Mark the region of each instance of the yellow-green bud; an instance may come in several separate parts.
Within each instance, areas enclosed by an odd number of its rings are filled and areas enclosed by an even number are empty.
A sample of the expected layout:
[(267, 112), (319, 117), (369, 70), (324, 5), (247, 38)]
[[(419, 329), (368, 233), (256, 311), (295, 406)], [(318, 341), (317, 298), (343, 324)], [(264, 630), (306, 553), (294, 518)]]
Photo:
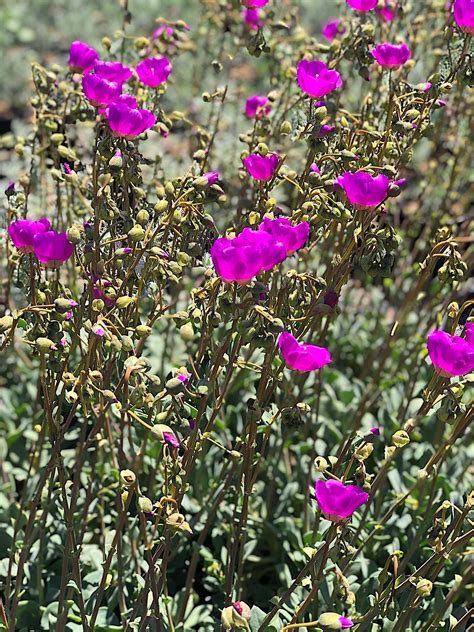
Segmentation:
[(149, 214), (147, 210), (143, 209), (137, 213), (136, 219), (138, 223), (142, 226), (146, 225), (148, 223), (149, 219)]
[(403, 447), (409, 443), (410, 443), (410, 438), (407, 432), (403, 430), (399, 430), (392, 436), (392, 440), (394, 445), (399, 448)]
[(147, 497), (145, 496), (140, 496), (137, 503), (138, 505), (139, 511), (147, 513), (151, 513), (153, 510), (153, 504), (151, 500)]
[(121, 169), (123, 165), (123, 160), (121, 155), (115, 155), (109, 160), (108, 164), (112, 171), (117, 171)]
[(136, 476), (134, 472), (128, 469), (120, 471), (120, 482), (123, 487), (129, 488), (135, 485), (136, 481)]
[(324, 472), (328, 469), (329, 465), (327, 460), (323, 457), (321, 456), (317, 456), (314, 461), (314, 465), (317, 471), (320, 472)]
[(416, 591), (419, 596), (423, 598), (428, 598), (431, 594), (433, 587), (433, 585), (431, 581), (427, 579), (420, 579), (417, 584), (416, 587)]
[(49, 351), (54, 345), (54, 342), (48, 338), (44, 337), (39, 337), (35, 342), (37, 348), (41, 353), (45, 353)]
[(78, 244), (81, 240), (82, 227), (78, 225), (74, 225), (67, 229), (67, 236), (69, 241), (74, 244)]
[(145, 231), (142, 226), (138, 225), (140, 224), (135, 224), (132, 229), (128, 232), (128, 236), (131, 241), (136, 242), (142, 241), (145, 235)]
[(13, 317), (12, 317), (8, 315), (1, 318), (0, 319), (0, 333), (4, 333), (9, 330), (12, 326), (14, 321)]
[(194, 331), (193, 327), (191, 323), (186, 323), (180, 327), (180, 335), (182, 339), (186, 342), (189, 342), (193, 340), (194, 336)]
[(335, 630), (342, 630), (342, 625), (340, 620), (341, 616), (337, 613), (328, 612), (330, 613), (323, 613), (319, 618), (319, 624), (324, 627), (328, 629)]
[(134, 302), (136, 300), (132, 297), (126, 296), (122, 296), (117, 299), (116, 304), (116, 305), (119, 309), (123, 309), (127, 308), (130, 304)]
[(59, 133), (55, 133), (51, 135), (51, 142), (55, 145), (59, 145), (65, 140), (65, 136), (63, 134)]
[(135, 330), (138, 336), (143, 337), (149, 336), (151, 332), (151, 328), (146, 325), (142, 324), (137, 326)]
[(280, 127), (280, 134), (285, 135), (289, 135), (292, 131), (292, 126), (290, 122), (288, 121), (283, 121), (283, 122)]

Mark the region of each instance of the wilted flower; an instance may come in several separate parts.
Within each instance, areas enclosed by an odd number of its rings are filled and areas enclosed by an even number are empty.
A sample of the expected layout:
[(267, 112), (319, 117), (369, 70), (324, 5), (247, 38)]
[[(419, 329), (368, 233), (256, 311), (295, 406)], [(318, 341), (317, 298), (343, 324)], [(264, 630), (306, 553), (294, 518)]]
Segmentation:
[(98, 61), (94, 67), (94, 74), (115, 83), (123, 83), (129, 79), (132, 75), (132, 70), (118, 62), (108, 61), (110, 62)]
[(156, 119), (153, 113), (145, 109), (135, 109), (123, 102), (117, 102), (112, 104), (107, 108), (106, 113), (109, 126), (115, 135), (130, 139), (134, 138), (155, 125)]
[(244, 284), (264, 270), (270, 269), (285, 259), (288, 254), (284, 243), (276, 243), (269, 233), (261, 230), (254, 231), (246, 227), (239, 235), (232, 239), (218, 238), (214, 243), (211, 249), (211, 257), (217, 273), (222, 279), (228, 282), (234, 281)]
[(353, 627), (354, 624), (351, 619), (347, 618), (336, 613), (329, 612), (321, 615), (318, 620), (319, 624), (328, 629), (334, 630), (338, 630), (345, 629)]
[(69, 53), (69, 67), (72, 72), (87, 72), (93, 68), (99, 58), (98, 52), (93, 48), (89, 46), (84, 42), (76, 40), (71, 43)]
[(367, 12), (375, 8), (378, 4), (378, 0), (347, 0), (347, 5), (353, 9), (362, 12)]
[(146, 85), (152, 87), (156, 87), (166, 82), (172, 71), (171, 63), (167, 57), (162, 57), (160, 58), (148, 58), (139, 63), (136, 67), (136, 71), (141, 82)]
[(269, 0), (241, 0), (241, 4), (248, 8), (259, 8), (263, 7), (267, 4), (268, 4)]
[(335, 70), (330, 70), (323, 61), (314, 61), (302, 60), (298, 63), (297, 70), (297, 82), (302, 91), (312, 97), (322, 97), (339, 88), (344, 84), (339, 73)]
[(391, 181), (389, 178), (382, 174), (375, 177), (364, 171), (358, 171), (354, 173), (346, 172), (337, 178), (336, 184), (341, 186), (345, 192), (350, 203), (359, 209), (371, 209), (376, 207), (386, 199)]
[(266, 156), (262, 156), (259, 154), (250, 154), (249, 156), (243, 159), (243, 163), (250, 176), (256, 180), (263, 181), (269, 180), (275, 173), (279, 163), (279, 156), (276, 154), (270, 154)]
[(287, 218), (282, 218), (274, 219), (264, 218), (258, 229), (263, 230), (272, 236), (275, 242), (284, 244), (287, 256), (294, 253), (304, 245), (309, 237), (310, 227), (308, 222), (303, 222), (294, 226), (291, 223)]
[(258, 9), (253, 9), (247, 8), (242, 11), (245, 22), (250, 29), (256, 30), (263, 26), (263, 21), (260, 16)]
[(398, 45), (394, 45), (387, 43), (382, 43), (374, 47), (371, 52), (372, 55), (379, 65), (385, 68), (394, 69), (398, 68), (411, 58), (411, 53), (406, 43), (402, 43)]
[(299, 343), (293, 335), (289, 332), (282, 332), (278, 339), (278, 344), (283, 357), (289, 368), (302, 372), (306, 372), (320, 369), (325, 365), (331, 362), (331, 355), (328, 349), (323, 347), (319, 347), (314, 345)]
[(333, 521), (341, 521), (351, 516), (359, 507), (367, 502), (369, 497), (368, 493), (356, 486), (352, 485), (346, 485), (338, 480), (331, 479), (327, 481), (318, 480), (315, 487), (316, 499), (319, 508), (326, 518)]
[(326, 40), (331, 41), (339, 34), (345, 33), (346, 28), (340, 28), (340, 19), (333, 19), (326, 22), (322, 29), (321, 33)]
[(267, 105), (269, 101), (268, 97), (255, 95), (247, 98), (245, 106), (245, 115), (249, 118), (259, 118), (266, 115), (271, 111), (271, 107)]
[(54, 268), (58, 267), (68, 259), (70, 258), (74, 250), (74, 246), (68, 239), (66, 232), (58, 233), (54, 231), (47, 231), (36, 234), (33, 240), (33, 244), (34, 252), (38, 260), (43, 263), (48, 267)]
[(122, 84), (120, 83), (113, 82), (92, 73), (89, 73), (83, 76), (82, 84), (85, 96), (95, 107), (102, 107), (108, 105), (116, 101), (121, 94), (122, 90)]
[(332, 308), (334, 308), (338, 305), (339, 295), (333, 290), (329, 290), (324, 294), (323, 301), (324, 303)]
[(459, 28), (466, 33), (474, 36), (474, 4), (473, 0), (454, 0), (454, 19)]
[(428, 353), (437, 373), (445, 377), (462, 376), (474, 370), (474, 323), (466, 323), (465, 339), (458, 336), (453, 336), (443, 331), (439, 330), (434, 332), (428, 336)]
[(24, 252), (33, 252), (33, 243), (34, 237), (38, 234), (43, 233), (49, 230), (50, 224), (49, 220), (45, 218), (41, 218), (40, 220), (36, 221), (27, 220), (25, 219), (12, 222), (8, 227), (8, 233), (15, 247)]

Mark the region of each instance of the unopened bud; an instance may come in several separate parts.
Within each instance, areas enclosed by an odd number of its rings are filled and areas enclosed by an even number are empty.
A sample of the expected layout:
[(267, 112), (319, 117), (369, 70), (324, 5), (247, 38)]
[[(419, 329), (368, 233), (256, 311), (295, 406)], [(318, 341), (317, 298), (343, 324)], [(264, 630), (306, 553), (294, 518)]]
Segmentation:
[(410, 443), (410, 438), (407, 432), (403, 430), (399, 430), (392, 436), (392, 440), (394, 445), (399, 448), (401, 448)]
[(433, 587), (433, 585), (431, 581), (427, 579), (420, 579), (416, 586), (416, 591), (419, 596), (423, 598), (428, 598), (431, 594)]

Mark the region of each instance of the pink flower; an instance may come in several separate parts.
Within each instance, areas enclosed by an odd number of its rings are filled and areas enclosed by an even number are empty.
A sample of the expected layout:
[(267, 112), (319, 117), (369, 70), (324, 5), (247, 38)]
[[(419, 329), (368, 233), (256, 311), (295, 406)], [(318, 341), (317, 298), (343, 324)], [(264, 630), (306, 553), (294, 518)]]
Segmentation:
[(149, 58), (144, 60), (137, 65), (136, 71), (141, 82), (146, 85), (152, 87), (156, 87), (166, 82), (172, 71), (171, 63), (167, 57), (162, 57), (160, 58)]
[(407, 62), (411, 57), (411, 53), (406, 43), (402, 43), (398, 45), (393, 45), (388, 43), (379, 44), (372, 49), (371, 54), (381, 67), (392, 69), (397, 69)]
[(385, 6), (375, 11), (385, 20), (389, 22), (393, 21), (397, 15), (400, 8), (400, 6), (398, 3), (390, 2), (390, 0), (385, 0)]
[(309, 223), (305, 222), (292, 226), (291, 222), (286, 218), (271, 219), (265, 218), (259, 226), (259, 231), (264, 231), (271, 235), (276, 243), (282, 243), (285, 247), (287, 256), (292, 254), (301, 248), (306, 242), (309, 236), (310, 228)]
[(255, 95), (247, 98), (245, 106), (245, 113), (246, 117), (251, 118), (261, 118), (261, 117), (269, 114), (271, 110), (271, 106), (267, 105), (269, 100), (267, 96), (261, 96)]
[(98, 61), (94, 67), (94, 73), (100, 77), (112, 82), (121, 84), (128, 80), (132, 75), (132, 70), (118, 62), (108, 61), (110, 62)]
[(347, 5), (351, 8), (361, 12), (367, 12), (375, 8), (378, 4), (378, 0), (347, 0)]
[[(130, 95), (126, 94), (121, 94), (114, 102), (114, 104), (121, 103), (125, 103), (129, 108), (135, 109), (138, 107), (138, 103), (134, 97)], [(103, 108), (98, 108), (98, 113), (102, 115), (107, 115), (107, 107)], [(121, 153), (118, 154), (121, 155)]]
[(316, 163), (312, 163), (310, 167), (310, 172), (316, 173), (319, 175), (321, 174), (320, 169)]
[(12, 222), (8, 227), (8, 233), (15, 247), (24, 252), (33, 252), (33, 245), (34, 237), (38, 234), (43, 233), (49, 230), (50, 224), (49, 220), (45, 218), (42, 218), (37, 221), (32, 221), (24, 219)]
[(380, 436), (380, 428), (378, 427), (371, 427), (369, 431), (370, 433), (376, 436)]
[(473, 0), (454, 0), (454, 19), (458, 27), (467, 34), (474, 35), (474, 4)]
[(258, 154), (250, 154), (249, 156), (243, 159), (243, 163), (250, 176), (256, 180), (261, 181), (268, 181), (275, 173), (279, 163), (279, 156), (276, 154), (270, 154), (266, 156), (262, 156)]
[(319, 347), (314, 345), (299, 343), (293, 335), (289, 332), (282, 332), (278, 339), (278, 344), (282, 355), (288, 367), (301, 372), (307, 372), (319, 369), (331, 362), (331, 355), (328, 349), (323, 347)]
[(341, 616), (339, 619), (340, 624), (342, 629), (345, 629), (353, 627), (354, 624), (351, 619)]
[(474, 323), (466, 323), (465, 339), (458, 336), (453, 336), (444, 331), (438, 330), (428, 336), (428, 353), (437, 373), (445, 377), (462, 376), (474, 370)]
[(260, 8), (265, 6), (269, 1), (270, 0), (241, 0), (241, 4), (248, 8)]
[(327, 519), (338, 522), (351, 516), (357, 509), (368, 501), (369, 495), (365, 491), (358, 487), (353, 485), (346, 485), (337, 480), (331, 479), (327, 481), (317, 480), (315, 487), (316, 499), (319, 509)]
[(264, 25), (263, 21), (260, 16), (258, 9), (253, 9), (247, 8), (242, 11), (243, 17), (244, 15), (244, 20), (248, 27), (253, 30), (257, 30)]
[(342, 86), (343, 82), (339, 73), (335, 70), (329, 70), (325, 63), (318, 61), (313, 61), (301, 60), (297, 67), (297, 82), (302, 91), (312, 97), (318, 98), (326, 95)]
[(319, 129), (317, 133), (317, 136), (322, 138), (323, 137), (327, 136), (334, 132), (336, 130), (336, 126), (332, 125), (322, 125)]
[(321, 33), (325, 39), (331, 42), (338, 36), (336, 35), (342, 34), (347, 30), (340, 26), (340, 19), (333, 19), (326, 22), (322, 29)]
[(106, 111), (107, 120), (110, 128), (115, 135), (130, 139), (134, 138), (155, 125), (156, 119), (153, 113), (145, 109), (135, 109), (122, 102), (117, 102), (111, 104)]
[(87, 72), (93, 68), (99, 58), (99, 55), (97, 51), (89, 46), (85, 42), (79, 41), (73, 41), (70, 46), (69, 55), (69, 67), (72, 72)]
[(375, 177), (364, 171), (358, 171), (354, 173), (346, 172), (337, 179), (336, 183), (343, 188), (350, 203), (358, 209), (371, 209), (376, 207), (386, 199), (391, 181), (385, 175), (381, 174)]
[(220, 178), (220, 172), (216, 171), (211, 171), (203, 174), (203, 177), (206, 177), (207, 180), (209, 185), (210, 186), (218, 182)]
[(217, 274), (225, 281), (229, 282), (234, 281), (244, 284), (264, 270), (270, 269), (285, 259), (288, 254), (284, 243), (276, 243), (270, 234), (261, 230), (254, 231), (246, 227), (239, 235), (232, 239), (218, 238), (214, 243), (211, 249), (211, 257)]
[(84, 76), (82, 82), (83, 90), (86, 97), (94, 106), (99, 107), (105, 106), (116, 101), (121, 94), (122, 90), (122, 84), (110, 81), (97, 75), (89, 73)]
[(70, 258), (74, 250), (74, 246), (68, 239), (66, 232), (58, 233), (54, 231), (39, 232), (34, 236), (33, 243), (34, 253), (39, 261), (46, 265), (46, 267), (56, 268)]

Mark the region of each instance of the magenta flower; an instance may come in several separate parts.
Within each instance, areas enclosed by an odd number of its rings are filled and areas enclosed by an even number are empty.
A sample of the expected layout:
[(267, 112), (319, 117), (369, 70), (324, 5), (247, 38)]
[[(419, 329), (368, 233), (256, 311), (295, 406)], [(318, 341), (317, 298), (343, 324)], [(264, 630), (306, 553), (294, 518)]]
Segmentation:
[(123, 137), (128, 139), (132, 139), (154, 126), (157, 121), (153, 113), (145, 109), (135, 109), (130, 107), (125, 103), (117, 102), (112, 104), (106, 109), (106, 114), (109, 126), (114, 135)]
[(103, 107), (117, 100), (122, 91), (122, 84), (110, 81), (97, 75), (88, 72), (83, 78), (82, 83), (84, 94), (91, 104), (97, 107)]
[(305, 222), (292, 226), (291, 222), (286, 218), (271, 219), (265, 218), (260, 225), (258, 230), (266, 232), (271, 235), (276, 243), (282, 243), (285, 247), (287, 256), (292, 254), (301, 248), (306, 242), (309, 236), (310, 228), (309, 223)]
[(466, 340), (458, 336), (453, 336), (444, 331), (438, 330), (428, 336), (428, 353), (437, 373), (445, 377), (463, 376), (474, 370), (474, 323), (466, 323)]
[(381, 67), (392, 69), (397, 69), (407, 62), (411, 57), (411, 52), (406, 43), (402, 43), (398, 45), (394, 45), (387, 43), (379, 44), (372, 49), (371, 54)]
[(66, 232), (58, 233), (54, 231), (41, 232), (36, 234), (33, 240), (33, 248), (37, 259), (48, 267), (56, 268), (70, 258), (74, 250), (74, 246), (68, 239)]
[(286, 248), (283, 243), (275, 243), (271, 235), (264, 231), (254, 231), (246, 227), (239, 235), (232, 239), (218, 238), (214, 243), (211, 249), (211, 257), (217, 274), (225, 281), (229, 282), (234, 281), (244, 284), (264, 270), (268, 270), (284, 260), (287, 254)]
[(160, 58), (149, 58), (144, 60), (137, 65), (136, 71), (141, 82), (146, 85), (152, 87), (156, 87), (166, 82), (172, 71), (171, 63), (167, 57), (162, 57)]
[(333, 19), (326, 22), (322, 29), (321, 33), (326, 40), (331, 42), (336, 38), (338, 34), (342, 34), (347, 30), (344, 28), (340, 28), (340, 19)]
[(43, 233), (49, 230), (50, 224), (49, 220), (45, 218), (41, 218), (39, 221), (32, 221), (24, 219), (12, 222), (8, 227), (8, 233), (12, 242), (17, 249), (26, 252), (33, 252), (33, 245), (34, 237), (38, 234)]
[(369, 429), (369, 431), (370, 433), (376, 436), (380, 436), (380, 428), (378, 427), (373, 427)]
[(332, 125), (322, 125), (319, 129), (317, 133), (317, 136), (322, 138), (327, 136), (334, 132), (336, 130), (336, 126)]
[(109, 81), (116, 83), (123, 83), (129, 79), (132, 75), (132, 70), (118, 62), (108, 61), (110, 62), (98, 61), (94, 67), (94, 74)]
[(346, 172), (337, 179), (336, 183), (343, 188), (350, 203), (358, 209), (371, 209), (376, 207), (386, 199), (391, 181), (385, 175), (381, 174), (375, 177), (364, 171), (358, 171), (354, 173)]
[(269, 1), (270, 0), (241, 0), (241, 5), (242, 3), (245, 7), (253, 9), (254, 8), (260, 8), (265, 6)]
[(264, 25), (263, 21), (260, 17), (258, 9), (253, 9), (247, 8), (242, 11), (246, 25), (253, 30), (257, 30)]
[(367, 12), (375, 8), (378, 4), (378, 0), (346, 0), (349, 7), (358, 11), (363, 12)]
[(209, 185), (210, 186), (218, 182), (220, 178), (220, 172), (216, 171), (211, 171), (203, 174), (203, 177), (206, 177), (207, 180)]
[(269, 99), (265, 96), (261, 96), (255, 95), (247, 98), (245, 106), (245, 116), (249, 118), (261, 118), (261, 117), (269, 114), (272, 108), (268, 105)]
[(179, 448), (181, 444), (177, 438), (174, 434), (175, 433), (163, 431), (163, 439), (166, 444), (174, 448)]
[[(121, 94), (114, 102), (114, 104), (120, 103), (124, 103), (130, 108), (137, 109), (138, 103), (134, 97), (130, 95), (126, 94)], [(107, 115), (107, 107), (102, 108), (98, 108), (99, 114), (103, 115)]]
[(268, 181), (275, 173), (279, 163), (279, 156), (276, 154), (270, 154), (266, 156), (262, 156), (258, 154), (250, 154), (249, 156), (243, 159), (243, 163), (250, 176), (256, 180), (261, 181)]
[(320, 169), (316, 163), (312, 163), (310, 166), (310, 172), (316, 173), (319, 175), (321, 174)]
[(375, 10), (385, 21), (389, 22), (393, 21), (396, 17), (401, 6), (397, 3), (390, 2), (389, 0), (385, 0), (385, 5), (381, 8)]
[(318, 98), (326, 95), (342, 86), (343, 82), (339, 73), (335, 70), (329, 70), (325, 63), (318, 61), (313, 61), (301, 60), (297, 67), (297, 82), (302, 91), (312, 97)]
[(172, 27), (165, 24), (163, 24), (153, 31), (152, 37), (154, 40), (159, 38), (162, 34), (169, 38), (173, 37), (174, 33), (174, 29)]
[(347, 618), (348, 617), (341, 616), (339, 619), (340, 624), (342, 629), (345, 629), (353, 627), (354, 624), (351, 619)]
[(454, 19), (458, 27), (467, 34), (474, 35), (474, 4), (473, 0), (454, 0)]
[(99, 57), (99, 55), (97, 51), (89, 46), (85, 42), (79, 41), (73, 41), (70, 46), (69, 55), (69, 60), (68, 64), (71, 71), (74, 72), (88, 72), (94, 67)]
[(327, 519), (337, 522), (344, 520), (352, 515), (357, 509), (368, 501), (369, 495), (365, 491), (358, 487), (353, 485), (346, 485), (335, 479), (331, 479), (327, 481), (320, 480), (316, 481), (315, 490), (317, 503), (320, 510)]
[(278, 339), (278, 344), (282, 355), (288, 367), (301, 372), (307, 372), (317, 370), (331, 362), (331, 355), (328, 349), (323, 347), (319, 347), (314, 345), (299, 343), (293, 335), (286, 331), (281, 333)]

